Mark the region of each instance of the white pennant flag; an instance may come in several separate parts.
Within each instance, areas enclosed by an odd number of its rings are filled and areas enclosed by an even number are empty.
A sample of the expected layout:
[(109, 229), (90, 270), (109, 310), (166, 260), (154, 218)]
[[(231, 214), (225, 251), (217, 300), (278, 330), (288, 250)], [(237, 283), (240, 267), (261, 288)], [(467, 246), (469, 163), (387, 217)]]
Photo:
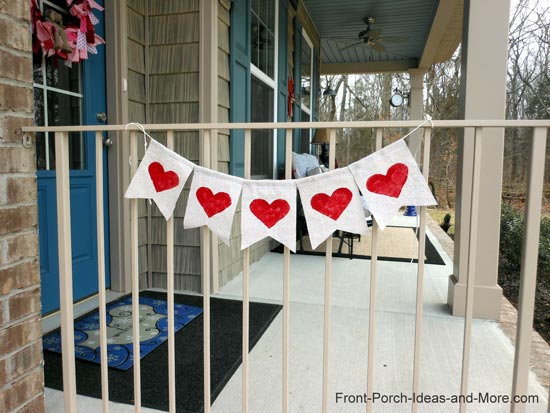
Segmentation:
[(151, 138), (145, 154), (125, 194), (125, 198), (138, 198), (153, 199), (166, 220), (172, 216), (176, 203), (187, 180), (193, 169), (194, 164), (164, 146)]
[(300, 195), (312, 248), (315, 249), (335, 231), (340, 230), (358, 234), (366, 234), (368, 230), (359, 192), (350, 171), (346, 168), (334, 170), (329, 173), (321, 174), (297, 180), (296, 182)]
[(242, 240), (240, 248), (244, 249), (268, 236), (282, 243), (294, 252), (296, 247), (296, 186), (294, 181), (290, 180), (277, 181), (265, 180), (258, 181), (245, 181), (243, 188), (242, 201), (241, 234)]
[(363, 194), (369, 209), (382, 229), (386, 227), (397, 213), (401, 206), (424, 206), (437, 204), (427, 184), (405, 142), (402, 139), (350, 165), (350, 169), (360, 190)]
[(193, 228), (206, 225), (229, 247), (232, 224), (238, 202), (243, 184), (243, 180), (240, 178), (224, 174), (197, 166), (195, 168), (188, 202), (184, 220), (184, 228)]

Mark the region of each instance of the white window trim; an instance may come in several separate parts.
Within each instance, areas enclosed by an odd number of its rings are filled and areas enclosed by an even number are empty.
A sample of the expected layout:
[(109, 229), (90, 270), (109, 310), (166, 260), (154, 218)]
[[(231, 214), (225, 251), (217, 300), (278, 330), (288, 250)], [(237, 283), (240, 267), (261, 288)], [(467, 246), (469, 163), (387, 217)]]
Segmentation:
[[(312, 115), (312, 109), (311, 109), (313, 98), (313, 80), (314, 66), (313, 68), (314, 60), (314, 48), (313, 43), (306, 32), (305, 28), (302, 28), (302, 35), (306, 42), (310, 48), (310, 71), (311, 69), (310, 76), (310, 107), (303, 105), (300, 98), (300, 109), (309, 115), (310, 123), (313, 122)], [(311, 154), (314, 150), (313, 145), (311, 145), (311, 141), (313, 138), (312, 134), (312, 130), (310, 127), (309, 135), (310, 143), (309, 147), (309, 151)], [(300, 88), (301, 86), (301, 77), (300, 79)], [(301, 68), (300, 70), (300, 77), (301, 75)]]
[[(310, 48), (311, 53), (310, 54), (310, 105), (309, 107), (305, 105), (300, 101), (300, 106), (302, 111), (307, 112), (310, 117), (311, 122), (312, 109), (311, 111), (311, 105), (313, 98), (313, 78), (314, 48), (313, 43), (304, 28), (302, 28), (302, 36)], [(301, 86), (301, 78), (300, 80), (300, 88)], [(300, 72), (301, 75), (301, 69)]]
[[(250, 66), (251, 75), (255, 77), (274, 91), (273, 97), (274, 101), (273, 108), (274, 108), (274, 112), (273, 116), (274, 122), (278, 122), (278, 109), (277, 105), (278, 101), (278, 68), (279, 58), (278, 54), (279, 50), (279, 0), (274, 0), (275, 6), (275, 14), (274, 19), (275, 23), (274, 32), (274, 78), (270, 77), (255, 65), (251, 61)], [(273, 132), (273, 153), (272, 178), (277, 179), (277, 144), (278, 140), (277, 131), (276, 128)]]

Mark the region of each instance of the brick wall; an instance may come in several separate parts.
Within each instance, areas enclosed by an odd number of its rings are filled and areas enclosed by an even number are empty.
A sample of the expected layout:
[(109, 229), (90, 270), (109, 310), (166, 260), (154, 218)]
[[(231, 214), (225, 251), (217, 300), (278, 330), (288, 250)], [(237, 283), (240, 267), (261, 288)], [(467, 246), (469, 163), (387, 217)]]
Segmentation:
[(35, 145), (28, 148), (23, 147), (21, 134), (14, 131), (25, 125), (31, 125), (33, 120), (32, 61), (29, 22), (29, 0), (0, 0), (0, 412), (19, 412), (39, 413), (44, 411), (40, 310), (40, 279), (38, 255)]

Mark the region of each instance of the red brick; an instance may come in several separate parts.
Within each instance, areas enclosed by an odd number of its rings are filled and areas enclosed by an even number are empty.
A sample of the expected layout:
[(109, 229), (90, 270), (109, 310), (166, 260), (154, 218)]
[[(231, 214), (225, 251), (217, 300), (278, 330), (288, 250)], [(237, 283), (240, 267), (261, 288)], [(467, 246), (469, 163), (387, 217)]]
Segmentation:
[(45, 405), (44, 396), (42, 393), (40, 396), (33, 400), (29, 403), (21, 408), (15, 413), (44, 413), (45, 411)]
[(31, 51), (32, 49), (31, 33), (28, 26), (23, 24), (6, 19), (0, 19), (0, 37), (2, 40), (2, 44), (11, 48), (22, 51)]
[(0, 294), (8, 294), (13, 289), (18, 289), (40, 284), (40, 275), (38, 263), (36, 259), (35, 261), (23, 263), (6, 269), (0, 270)]
[[(0, 49), (0, 76), (24, 82), (32, 82), (32, 60), (30, 56), (19, 56)], [(2, 36), (1, 32), (0, 36)]]
[(29, 291), (10, 297), (9, 302), (9, 312), (10, 322), (28, 315), (32, 313), (38, 313), (40, 310), (40, 291), (38, 288), (33, 290)]
[(35, 152), (34, 148), (12, 147), (0, 147), (0, 173), (32, 173), (36, 171), (36, 167)]
[(23, 405), (27, 401), (43, 393), (43, 378), (41, 370), (37, 370), (37, 371), (23, 378), (9, 387), (0, 394), (0, 411), (4, 412), (8, 412), (12, 411), (19, 406)]
[(42, 360), (42, 342), (39, 340), (33, 344), (25, 348), (12, 356), (10, 361), (11, 369), (11, 377), (15, 379), (31, 371), (39, 366)]
[(0, 13), (4, 13), (6, 14), (25, 21), (30, 21), (30, 12), (29, 1), (21, 0), (0, 0)]
[(37, 186), (35, 177), (10, 177), (8, 176), (6, 180), (7, 196), (7, 203), (14, 203), (35, 201), (37, 198)]
[(8, 362), (7, 359), (3, 359), (5, 360), (0, 360), (0, 387), (4, 386), (7, 383), (10, 378), (7, 367)]
[(38, 316), (4, 329), (0, 331), (0, 354), (12, 352), (17, 349), (29, 343), (39, 339), (41, 336), (41, 327)]
[(3, 120), (2, 125), (2, 129), (0, 139), (4, 142), (8, 142), (12, 143), (14, 142), (21, 143), (23, 135), (19, 130), (24, 126), (32, 126), (35, 121), (31, 118), (26, 118), (14, 116), (6, 116)]
[(37, 205), (29, 205), (27, 206), (23, 206), (12, 208), (6, 208), (0, 209), (0, 235), (13, 233), (36, 226), (38, 221), (37, 210)]
[(21, 87), (4, 84), (0, 84), (0, 110), (4, 110), (21, 111), (29, 113), (33, 112), (34, 108), (32, 87)]
[[(8, 322), (7, 306), (8, 300), (6, 299), (1, 301), (0, 302), (0, 329), (5, 324)], [(0, 356), (1, 358), (1, 354)], [(0, 386), (1, 388), (1, 384)]]
[(16, 262), (26, 258), (33, 258), (38, 256), (38, 237), (36, 231), (28, 234), (22, 235), (6, 240), (3, 246), (6, 252), (6, 261), (3, 263), (0, 257), (0, 264), (7, 264)]

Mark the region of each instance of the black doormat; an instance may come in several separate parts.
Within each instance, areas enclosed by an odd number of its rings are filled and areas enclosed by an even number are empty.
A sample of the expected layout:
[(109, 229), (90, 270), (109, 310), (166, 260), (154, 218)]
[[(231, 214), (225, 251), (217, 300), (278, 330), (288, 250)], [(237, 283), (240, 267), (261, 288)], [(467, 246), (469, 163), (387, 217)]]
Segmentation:
[[(242, 362), (242, 301), (211, 298), (210, 302), (211, 354), (211, 398), (212, 404)], [(203, 412), (203, 313), (175, 335), (176, 371), (176, 403), (178, 412)], [(141, 360), (141, 387), (142, 406), (161, 410), (168, 411), (168, 342), (165, 342)], [(270, 304), (250, 302), (249, 344), (252, 349), (280, 311), (283, 306)], [(97, 398), (101, 398), (101, 372), (98, 364), (76, 359), (76, 385), (78, 394)], [(109, 400), (133, 405), (133, 368), (126, 371), (109, 369)], [(46, 387), (63, 390), (61, 354), (44, 351), (45, 366), (44, 370)], [(177, 294), (174, 299), (175, 303), (184, 304), (202, 308), (203, 297)], [(166, 300), (166, 293), (143, 291), (140, 296)]]
[[(426, 234), (425, 239), (425, 264), (440, 265), (445, 265), (445, 262)], [(410, 263), (418, 263), (418, 258), (407, 258), (379, 255), (377, 259), (380, 261), (386, 261)], [(332, 256), (337, 258), (360, 259), (370, 260), (372, 255), (364, 254), (352, 254), (340, 252), (333, 252)], [(296, 254), (301, 255), (324, 256), (326, 255), (324, 251), (320, 251), (305, 249), (300, 249), (300, 242), (297, 240), (297, 245)], [(284, 249), (283, 245), (279, 245), (273, 249), (272, 252), (283, 253)], [(335, 237), (333, 239), (333, 245), (337, 245), (341, 241)], [(415, 233), (417, 239), (419, 239), (419, 234), (417, 233), (415, 228), (409, 228)]]

